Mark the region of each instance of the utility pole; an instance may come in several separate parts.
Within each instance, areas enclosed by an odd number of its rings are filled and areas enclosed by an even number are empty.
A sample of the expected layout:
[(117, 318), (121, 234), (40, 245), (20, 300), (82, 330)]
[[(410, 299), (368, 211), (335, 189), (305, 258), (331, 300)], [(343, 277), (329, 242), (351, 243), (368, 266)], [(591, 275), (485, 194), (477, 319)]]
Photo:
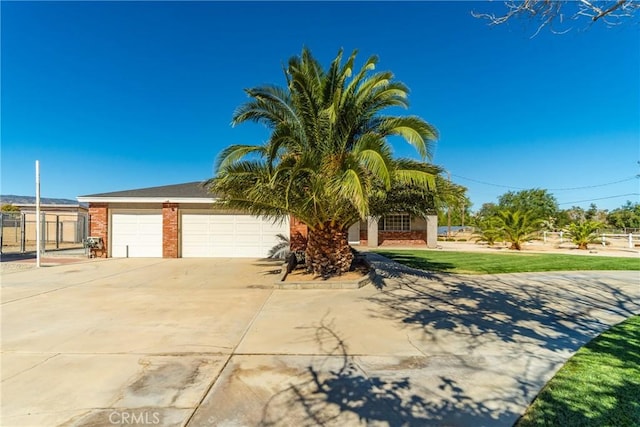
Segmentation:
[[(447, 204), (448, 229), (447, 230), (447, 238), (451, 238), (451, 212), (450, 199)], [(450, 188), (451, 180), (451, 175), (449, 171), (447, 171), (448, 177), (449, 186)]]
[(461, 223), (462, 227), (464, 227), (464, 223), (465, 213), (466, 206), (464, 202), (462, 203), (461, 218)]
[(36, 267), (41, 267), (41, 226), (40, 203), (40, 173), (39, 160), (36, 160), (35, 166), (36, 172)]

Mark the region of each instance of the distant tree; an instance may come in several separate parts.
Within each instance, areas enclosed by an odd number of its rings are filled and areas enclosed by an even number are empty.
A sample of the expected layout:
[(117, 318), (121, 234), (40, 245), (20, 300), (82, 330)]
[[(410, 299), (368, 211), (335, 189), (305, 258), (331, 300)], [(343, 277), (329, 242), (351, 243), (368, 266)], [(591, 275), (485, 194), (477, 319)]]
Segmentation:
[(558, 213), (558, 206), (557, 201), (553, 195), (548, 193), (546, 189), (529, 189), (516, 192), (508, 192), (500, 196), (498, 200), (498, 210), (503, 210), (526, 212), (530, 221), (540, 221), (549, 220), (556, 217)]
[(606, 218), (608, 213), (607, 210), (598, 209), (595, 203), (591, 203), (589, 207), (585, 212), (585, 219), (601, 223), (606, 223)]
[(467, 195), (467, 188), (458, 184), (449, 181), (440, 176), (439, 183), (437, 179), (438, 196), (436, 205), (438, 217), (438, 224), (443, 225), (447, 225), (450, 219), (451, 225), (461, 225), (470, 224), (472, 203)]
[(596, 241), (598, 237), (596, 233), (604, 224), (594, 221), (586, 220), (584, 221), (570, 224), (567, 230), (573, 243), (577, 245), (579, 249), (585, 250), (588, 249), (588, 244)]
[(598, 209), (596, 205), (592, 203), (587, 210), (577, 206), (573, 206), (569, 209), (561, 210), (558, 214), (556, 225), (557, 228), (563, 229), (567, 227), (572, 223), (580, 223), (589, 220), (603, 223), (607, 223), (607, 211), (605, 210)]
[(10, 203), (6, 204), (2, 204), (0, 208), (1, 213), (2, 212), (9, 213), (15, 213), (20, 212), (20, 208)]
[(478, 211), (473, 214), (472, 219), (472, 224), (479, 226), (480, 223), (492, 217), (496, 217), (498, 210), (499, 212), (499, 207), (494, 203), (488, 202), (490, 203), (484, 203)]
[(521, 250), (524, 242), (533, 238), (539, 224), (540, 220), (532, 219), (528, 212), (515, 210), (502, 210), (497, 213), (498, 226), (502, 233), (505, 240), (506, 241), (511, 243), (510, 249), (517, 250)]
[(593, 203), (591, 203), (589, 207), (585, 212), (585, 218), (588, 220), (593, 220), (596, 216), (598, 214), (598, 210), (596, 205)]
[(569, 215), (570, 209), (561, 209), (563, 210), (559, 210), (555, 218), (554, 229), (553, 231), (557, 231), (566, 227), (572, 222), (575, 222), (569, 218)]
[(632, 203), (631, 201), (627, 201), (625, 205), (617, 209), (612, 210), (607, 216), (607, 222), (614, 227), (620, 229), (626, 229), (631, 228), (636, 229), (640, 228), (640, 203)]
[(536, 36), (545, 26), (555, 33), (563, 33), (568, 31), (572, 28), (570, 22), (584, 22), (593, 23), (600, 21), (609, 26), (617, 25), (627, 20), (633, 21), (640, 7), (640, 2), (636, 0), (577, 0), (573, 1), (559, 0), (508, 0), (503, 2), (507, 10), (503, 13), (480, 13), (473, 11), (472, 15), (477, 18), (487, 19), (491, 25), (500, 25), (516, 19), (529, 19), (537, 25)]
[(572, 206), (571, 208), (564, 210), (567, 222), (566, 226), (569, 223), (578, 222), (582, 222), (586, 220), (586, 213), (584, 209), (580, 207), (576, 206)]

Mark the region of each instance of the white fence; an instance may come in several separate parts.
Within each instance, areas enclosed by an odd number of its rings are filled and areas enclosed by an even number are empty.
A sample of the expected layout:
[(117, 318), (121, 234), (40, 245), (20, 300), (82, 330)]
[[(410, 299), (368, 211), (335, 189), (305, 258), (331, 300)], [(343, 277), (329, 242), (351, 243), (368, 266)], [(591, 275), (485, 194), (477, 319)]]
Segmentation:
[[(600, 243), (604, 246), (612, 245), (613, 246), (624, 246), (629, 248), (633, 248), (636, 246), (640, 246), (640, 234), (629, 233), (627, 234), (617, 234), (603, 233), (598, 235), (600, 239)], [(543, 242), (553, 241), (561, 243), (567, 242), (571, 242), (570, 235), (566, 232), (561, 231), (559, 232), (555, 232), (543, 231)]]

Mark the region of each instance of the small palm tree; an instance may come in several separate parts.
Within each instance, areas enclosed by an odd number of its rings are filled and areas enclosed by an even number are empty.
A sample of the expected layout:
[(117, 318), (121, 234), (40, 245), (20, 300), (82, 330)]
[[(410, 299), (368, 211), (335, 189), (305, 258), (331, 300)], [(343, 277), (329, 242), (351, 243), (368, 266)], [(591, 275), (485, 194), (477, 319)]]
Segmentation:
[(503, 210), (497, 212), (497, 220), (501, 231), (506, 241), (511, 243), (510, 249), (517, 250), (521, 250), (523, 243), (535, 236), (535, 232), (539, 222), (530, 220), (527, 212), (507, 210)]
[(487, 242), (488, 246), (493, 246), (497, 242), (502, 240), (503, 236), (503, 232), (500, 227), (501, 223), (495, 218), (489, 218), (478, 222), (476, 231), (474, 231), (472, 239), (476, 241), (482, 241)]
[(594, 221), (586, 220), (584, 221), (570, 224), (567, 230), (573, 243), (577, 245), (578, 249), (587, 250), (589, 243), (593, 243), (598, 239), (597, 232), (604, 224)]
[(394, 158), (388, 138), (399, 135), (416, 149), (423, 160), (430, 157), (431, 143), (437, 138), (437, 131), (420, 117), (386, 115), (381, 112), (391, 107), (408, 107), (406, 85), (395, 81), (391, 72), (371, 73), (377, 62), (377, 57), (370, 57), (359, 71), (354, 69), (355, 51), (343, 64), (341, 50), (326, 71), (306, 48), (302, 54), (291, 58), (285, 71), (287, 87), (265, 86), (245, 90), (251, 99), (234, 112), (233, 123), (256, 122), (267, 126), (272, 134), (263, 145), (232, 145), (221, 152), (216, 163), (217, 176), (208, 182), (211, 191), (221, 194), (227, 206), (275, 220), (291, 214), (309, 227), (305, 260), (308, 270), (324, 278), (349, 271), (353, 257), (348, 241), (348, 226), (371, 214), (371, 201), (389, 192), (394, 184), (416, 185), (425, 188), (434, 188), (434, 175), (424, 170), (422, 161)]

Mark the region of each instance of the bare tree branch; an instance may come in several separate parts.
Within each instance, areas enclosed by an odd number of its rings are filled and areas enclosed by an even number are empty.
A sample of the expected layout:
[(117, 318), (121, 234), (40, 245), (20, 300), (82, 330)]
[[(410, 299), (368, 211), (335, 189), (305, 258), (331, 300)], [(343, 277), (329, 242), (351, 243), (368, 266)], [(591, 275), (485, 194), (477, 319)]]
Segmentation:
[[(627, 3), (627, 0), (618, 0), (616, 3), (604, 11), (602, 11), (597, 15), (592, 18), (593, 21), (596, 21), (601, 18), (610, 14), (614, 11), (622, 6), (626, 3)], [(599, 10), (596, 8), (594, 8), (594, 10)]]
[(501, 25), (511, 20), (523, 18), (538, 22), (538, 26), (533, 36), (534, 38), (543, 28), (548, 27), (553, 33), (562, 34), (571, 30), (571, 26), (560, 29), (554, 27), (555, 24), (563, 25), (567, 20), (578, 21), (582, 18), (587, 19), (592, 23), (601, 21), (608, 26), (618, 25), (625, 20), (632, 20), (640, 8), (640, 0), (578, 0), (574, 1), (558, 0), (527, 0), (521, 1), (507, 0), (503, 2), (507, 12), (503, 14), (471, 12), (474, 17), (488, 20), (490, 25)]

